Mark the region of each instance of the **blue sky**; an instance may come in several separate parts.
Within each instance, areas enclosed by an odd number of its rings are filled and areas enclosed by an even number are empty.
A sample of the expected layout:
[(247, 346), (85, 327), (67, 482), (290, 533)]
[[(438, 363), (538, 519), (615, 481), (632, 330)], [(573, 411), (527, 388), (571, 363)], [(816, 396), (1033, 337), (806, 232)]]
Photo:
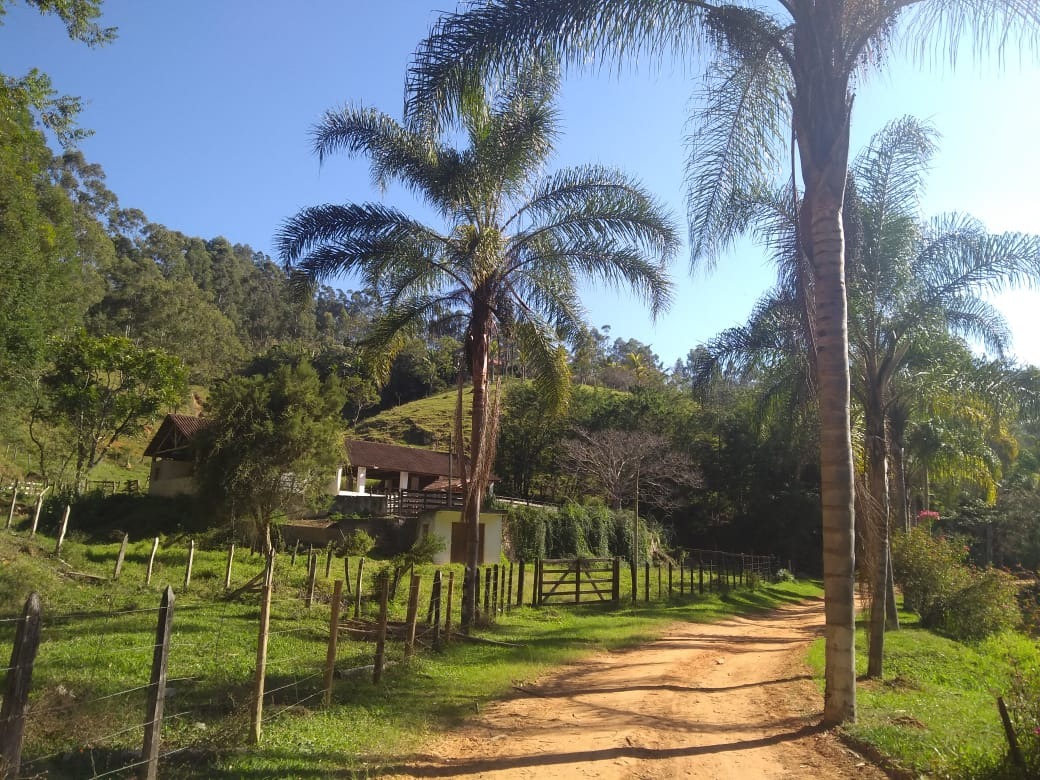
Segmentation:
[[(357, 101), (400, 117), (405, 69), (412, 52), (438, 14), (429, 0), (317, 1), (287, 5), (263, 0), (105, 0), (104, 24), (119, 27), (119, 38), (109, 46), (92, 50), (68, 40), (59, 22), (14, 4), (0, 28), (0, 71), (18, 75), (35, 66), (51, 75), (59, 92), (83, 96), (87, 105), (80, 122), (96, 133), (81, 146), (89, 159), (102, 165), (123, 206), (141, 208), (150, 219), (191, 235), (223, 236), (273, 255), (271, 238), (281, 221), (308, 204), (377, 200), (364, 161), (333, 160), (320, 167), (309, 151), (308, 130), (326, 109)], [(992, 230), (1040, 231), (1040, 157), (1035, 150), (1040, 133), (1040, 69), (1011, 58), (1003, 70), (973, 64), (969, 55), (953, 70), (942, 64), (922, 70), (897, 57), (888, 72), (860, 86), (855, 103), (853, 145), (856, 149), (889, 120), (910, 113), (933, 121), (943, 136), (924, 204), (925, 216), (951, 210), (974, 214)], [(568, 75), (559, 101), (564, 129), (554, 166), (594, 162), (618, 166), (641, 179), (685, 222), (683, 141), (696, 81), (678, 65), (660, 70), (626, 67), (620, 72)], [(593, 326), (611, 325), (613, 335), (649, 342), (667, 366), (721, 329), (743, 322), (757, 297), (772, 283), (773, 270), (754, 247), (741, 245), (710, 274), (701, 269), (691, 276), (685, 253), (675, 262), (676, 303), (654, 324), (636, 302), (607, 290), (588, 290), (583, 297)], [(1022, 291), (996, 299), (1012, 324), (1018, 358), (1040, 365), (1040, 294)], [(382, 200), (414, 209), (408, 197), (392, 189)]]

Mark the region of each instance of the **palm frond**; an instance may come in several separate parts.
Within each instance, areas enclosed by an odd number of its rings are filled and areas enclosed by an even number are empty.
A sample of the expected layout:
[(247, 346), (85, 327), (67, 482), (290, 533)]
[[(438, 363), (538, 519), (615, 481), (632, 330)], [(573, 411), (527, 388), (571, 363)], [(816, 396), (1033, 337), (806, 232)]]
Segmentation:
[(669, 0), (646, 0), (634, 3), (629, 0), (490, 0), (465, 7), (462, 12), (442, 16), (415, 53), (407, 77), (406, 115), (410, 124), (434, 130), (457, 119), (458, 99), (479, 75), (499, 78), (534, 57), (552, 60), (559, 58), (564, 65), (581, 67), (643, 55), (658, 63), (673, 54), (685, 55), (697, 49), (706, 39), (705, 14), (712, 8), (707, 4)]
[(764, 48), (753, 55), (718, 59), (706, 75), (703, 109), (697, 113), (697, 128), (687, 139), (688, 154), (686, 167), (691, 263), (703, 261), (710, 267), (747, 227), (751, 216), (739, 206), (748, 204), (744, 195), (767, 186), (776, 178), (787, 153), (786, 140), (791, 124), (788, 94), (791, 88), (790, 70), (776, 51)]
[(1002, 64), (1009, 53), (1036, 55), (1040, 42), (1040, 6), (1033, 0), (923, 0), (902, 11), (901, 37), (907, 50), (921, 60), (943, 58), (955, 65), (965, 40), (977, 63), (992, 52)]
[(513, 335), (533, 371), (534, 383), (539, 393), (540, 401), (551, 414), (561, 413), (567, 405), (570, 395), (570, 371), (567, 353), (553, 328), (545, 321), (530, 317), (517, 324)]

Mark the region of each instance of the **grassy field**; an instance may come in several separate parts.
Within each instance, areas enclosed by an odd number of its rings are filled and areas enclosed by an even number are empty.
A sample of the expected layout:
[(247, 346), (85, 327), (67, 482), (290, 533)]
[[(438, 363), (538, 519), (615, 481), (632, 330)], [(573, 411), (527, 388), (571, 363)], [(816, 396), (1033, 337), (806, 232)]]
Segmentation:
[[(858, 687), (858, 721), (846, 730), (857, 741), (870, 745), (912, 776), (963, 778), (1014, 778), (1004, 760), (1007, 748), (995, 698), (1008, 692), (1014, 667), (1027, 668), (1040, 666), (1040, 651), (1035, 640), (1010, 631), (971, 645), (957, 642), (919, 627), (916, 615), (900, 612), (901, 630), (886, 635), (885, 671), (884, 680), (862, 680)], [(857, 632), (857, 666), (860, 675), (866, 671), (866, 625)], [(813, 644), (809, 659), (822, 680), (824, 653), (822, 640)]]
[[(788, 584), (733, 591), (726, 596), (677, 596), (634, 605), (626, 598), (619, 607), (599, 605), (515, 609), (478, 633), (522, 646), (508, 647), (452, 642), (438, 652), (426, 647), (415, 659), (405, 659), (400, 644), (389, 644), (387, 672), (381, 685), (372, 684), (370, 673), (343, 674), (335, 681), (331, 707), (321, 705), (322, 677), (328, 634), (332, 581), (324, 578), (324, 557), (320, 558), (316, 602), (307, 610), (303, 555), (293, 567), (285, 554), (277, 562), (262, 745), (249, 745), (249, 716), (259, 614), (256, 594), (224, 600), (225, 550), (198, 551), (189, 590), (182, 590), (188, 539), (182, 536), (162, 540), (151, 585), (143, 583), (151, 542), (132, 543), (119, 582), (110, 580), (119, 544), (87, 544), (74, 538), (63, 547), (60, 560), (53, 558), (53, 539), (0, 533), (0, 658), (9, 658), (14, 617), (31, 588), (42, 594), (44, 633), (33, 683), (22, 774), (75, 778), (114, 771), (133, 763), (141, 743), (144, 703), (160, 591), (169, 583), (177, 592), (163, 746), (162, 777), (323, 777), (334, 771), (380, 772), (414, 751), (431, 732), (445, 729), (493, 699), (509, 693), (512, 686), (598, 649), (630, 646), (655, 637), (673, 620), (711, 620), (727, 614), (746, 613), (819, 593), (813, 584)], [(372, 644), (342, 638), (336, 666), (342, 673), (372, 663)], [(261, 557), (238, 552), (232, 574), (233, 587), (244, 583), (262, 569)], [(372, 576), (381, 564), (368, 561), (363, 614), (373, 617)], [(403, 585), (391, 607), (392, 617), (404, 618), (406, 589)], [(426, 606), (434, 568), (425, 566), (420, 604)], [(343, 571), (343, 559), (334, 560), (333, 578)]]

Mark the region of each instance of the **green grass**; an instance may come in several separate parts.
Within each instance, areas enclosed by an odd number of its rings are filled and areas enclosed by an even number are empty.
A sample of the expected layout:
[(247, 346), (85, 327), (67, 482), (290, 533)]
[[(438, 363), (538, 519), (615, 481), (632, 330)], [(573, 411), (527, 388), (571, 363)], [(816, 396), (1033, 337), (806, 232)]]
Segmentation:
[[(995, 699), (1009, 690), (1013, 664), (1035, 667), (1040, 661), (1040, 650), (1033, 639), (1010, 631), (974, 644), (962, 644), (919, 627), (915, 615), (900, 613), (902, 629), (886, 634), (884, 680), (861, 680), (857, 692), (858, 722), (845, 728), (852, 738), (871, 745), (904, 769), (937, 777), (968, 778), (1005, 777), (1004, 757), (1007, 748)], [(857, 671), (861, 676), (866, 670), (866, 631), (863, 625), (857, 632)], [(823, 672), (824, 652), (822, 639), (811, 648), (810, 661), (820, 676)]]
[[(388, 443), (409, 445), (444, 450), (449, 447), (449, 436), (454, 426), (457, 392), (454, 388), (449, 391), (398, 406), (362, 421), (350, 432), (351, 436)], [(468, 432), (470, 424), (468, 411), (472, 400), (472, 388), (464, 388), (463, 406), (464, 412), (463, 419), (464, 431)]]
[[(44, 636), (34, 676), (31, 701), (35, 714), (27, 730), (24, 773), (48, 772), (48, 777), (81, 777), (126, 765), (140, 745), (144, 690), (121, 693), (146, 684), (160, 591), (169, 582), (177, 594), (169, 668), (171, 697), (167, 702), (163, 750), (188, 749), (162, 762), (162, 777), (323, 777), (336, 772), (375, 773), (402, 760), (434, 732), (449, 728), (490, 700), (511, 694), (513, 686), (598, 650), (628, 647), (659, 636), (668, 624), (680, 620), (704, 621), (761, 610), (820, 594), (815, 584), (789, 583), (702, 597), (676, 594), (658, 601), (572, 607), (516, 608), (480, 634), (523, 646), (509, 647), (452, 642), (438, 653), (428, 649), (407, 661), (398, 642), (388, 644), (388, 671), (378, 687), (367, 673), (335, 680), (332, 707), (323, 708), (319, 696), (328, 630), (331, 582), (324, 579), (324, 557), (320, 558), (317, 594), (313, 608), (304, 608), (305, 572), (303, 556), (290, 568), (288, 555), (279, 556), (276, 571), (263, 743), (255, 748), (248, 741), (250, 691), (255, 659), (258, 610), (256, 595), (230, 602), (222, 599), (226, 550), (197, 552), (190, 590), (182, 592), (187, 538), (166, 539), (160, 548), (151, 586), (143, 583), (151, 542), (132, 543), (119, 582), (87, 582), (71, 577), (51, 555), (53, 539), (0, 534), (0, 659), (9, 657), (14, 616), (31, 588), (40, 591), (44, 606)], [(60, 556), (75, 571), (110, 577), (118, 544), (86, 544), (73, 538)], [(373, 645), (341, 638), (336, 668), (344, 670), (371, 664)], [(241, 550), (234, 561), (233, 585), (242, 584), (261, 569), (261, 559)], [(433, 568), (424, 566), (420, 615), (424, 618)], [(404, 618), (406, 588), (402, 585), (390, 611), (396, 619)], [(369, 593), (363, 612), (373, 616), (376, 606)], [(371, 560), (366, 568), (367, 583), (380, 564)], [(332, 576), (341, 576), (343, 562), (336, 560)]]

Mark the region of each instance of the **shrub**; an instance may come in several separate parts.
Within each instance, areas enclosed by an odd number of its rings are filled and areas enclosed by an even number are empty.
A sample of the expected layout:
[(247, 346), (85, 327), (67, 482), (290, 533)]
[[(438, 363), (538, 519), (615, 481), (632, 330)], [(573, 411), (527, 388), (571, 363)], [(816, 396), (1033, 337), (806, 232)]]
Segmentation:
[(344, 535), (342, 542), (337, 547), (337, 554), (344, 556), (367, 556), (374, 546), (376, 542), (374, 538), (363, 529), (355, 529)]
[(918, 527), (893, 539), (893, 561), (895, 578), (902, 585), (905, 606), (919, 613), (923, 626), (939, 630), (960, 641), (975, 641), (1003, 630), (1017, 626), (1021, 619), (1017, 601), (1017, 590), (1013, 576), (1005, 572), (993, 569), (978, 570), (964, 564), (968, 550), (959, 541), (943, 537), (933, 537), (926, 527)]
[(981, 570), (969, 570), (969, 584), (955, 593), (944, 611), (944, 618), (941, 628), (953, 638), (963, 641), (976, 641), (996, 633), (1017, 627), (1021, 620), (1017, 599), (1017, 586), (1013, 575), (1000, 570), (989, 568)]
[(777, 582), (794, 582), (795, 578), (794, 574), (786, 568), (780, 568), (776, 573), (775, 578)]
[(1026, 777), (1040, 777), (1040, 671), (1037, 667), (1023, 668), (1016, 666), (1012, 676), (1011, 689), (1006, 697), (1006, 703), (1013, 726), (1019, 741), (1021, 752), (1026, 765)]
[(942, 613), (954, 593), (968, 585), (969, 572), (963, 564), (967, 554), (964, 547), (945, 537), (932, 537), (928, 526), (918, 526), (906, 533), (894, 536), (892, 542), (894, 577), (902, 586), (905, 607), (921, 615), (923, 624), (935, 626), (942, 622)]

